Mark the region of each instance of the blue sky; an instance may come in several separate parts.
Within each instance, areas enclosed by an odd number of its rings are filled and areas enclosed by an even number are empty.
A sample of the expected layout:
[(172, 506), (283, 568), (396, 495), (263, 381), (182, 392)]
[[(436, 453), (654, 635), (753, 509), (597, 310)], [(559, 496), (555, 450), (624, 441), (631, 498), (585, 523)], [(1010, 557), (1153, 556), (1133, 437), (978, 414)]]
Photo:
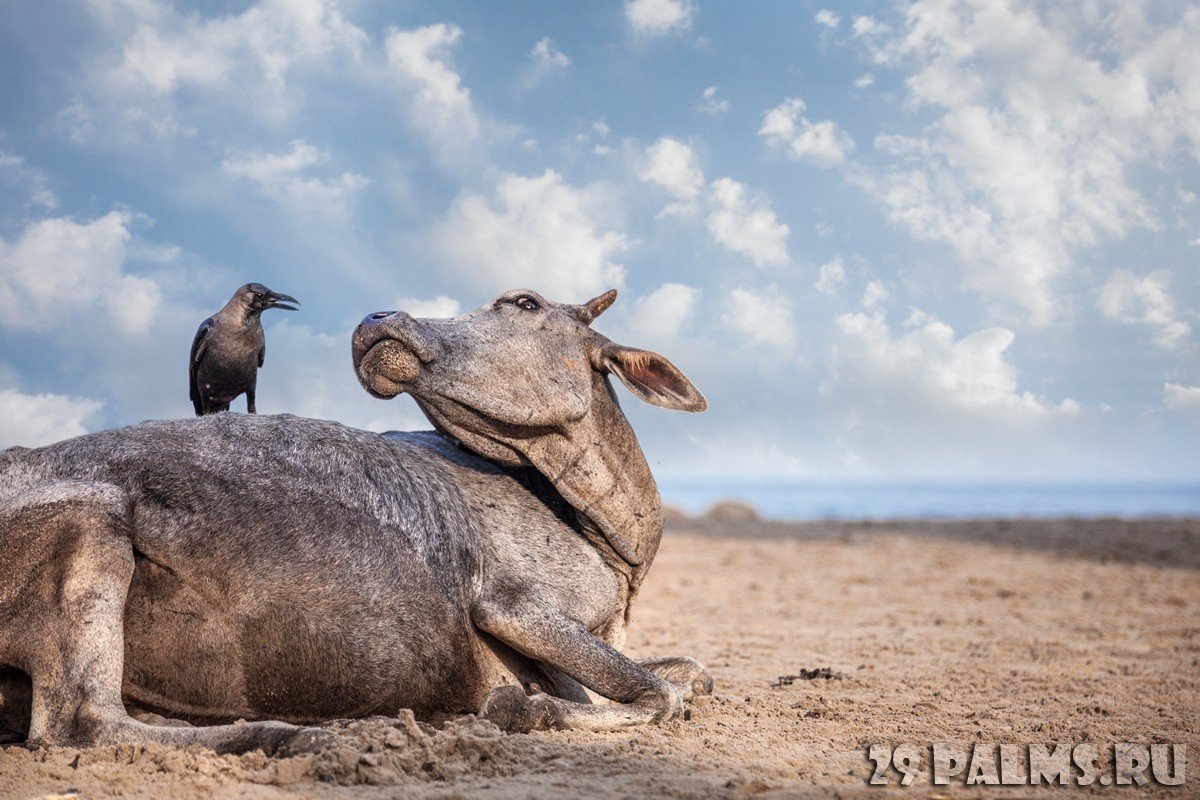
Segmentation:
[(195, 326), (249, 279), (301, 298), (301, 313), (267, 312), (268, 358), (259, 383), (259, 412), (291, 411), (380, 430), (424, 427), (411, 400), (376, 401), (359, 388), (349, 368), (349, 332), (364, 313), (398, 307), (436, 317), (473, 309), (503, 290), (524, 286), (572, 302), (618, 287), (622, 298), (595, 326), (617, 341), (664, 352), (711, 400), (706, 415), (682, 415), (625, 403), (654, 466), (666, 477), (1079, 480), (1200, 478), (1200, 36), (1200, 4), (1100, 2), (725, 3), (660, 0), (584, 4), (271, 1), (186, 5), (147, 0), (4, 4), (0, 16), (0, 445), (33, 444), (148, 418), (187, 416), (186, 356)]

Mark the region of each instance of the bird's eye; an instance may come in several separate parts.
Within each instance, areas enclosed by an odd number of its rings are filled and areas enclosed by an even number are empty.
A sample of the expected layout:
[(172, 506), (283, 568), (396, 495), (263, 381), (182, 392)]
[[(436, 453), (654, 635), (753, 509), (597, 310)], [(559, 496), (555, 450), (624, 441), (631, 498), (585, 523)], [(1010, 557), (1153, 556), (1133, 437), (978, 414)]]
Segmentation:
[(537, 311), (540, 307), (537, 301), (533, 298), (524, 294), (513, 301), (516, 306), (528, 311)]

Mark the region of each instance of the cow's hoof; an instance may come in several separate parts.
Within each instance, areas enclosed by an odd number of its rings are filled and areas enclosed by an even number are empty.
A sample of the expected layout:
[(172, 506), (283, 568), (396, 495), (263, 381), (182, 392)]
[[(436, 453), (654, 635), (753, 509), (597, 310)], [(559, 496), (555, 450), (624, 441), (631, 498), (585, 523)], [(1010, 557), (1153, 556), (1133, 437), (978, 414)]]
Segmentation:
[(315, 727), (306, 727), (300, 729), (290, 737), (279, 744), (274, 753), (275, 757), (284, 758), (321, 751), (335, 744), (338, 739), (337, 735), (327, 730)]
[(527, 697), (521, 686), (507, 685), (494, 689), (487, 697), (479, 713), (480, 717), (493, 723), (504, 732), (521, 732), (518, 727), (518, 720), (524, 715)]
[(552, 709), (544, 693), (528, 697), (520, 686), (508, 685), (499, 687), (491, 692), (479, 712), (479, 716), (492, 722), (503, 731), (510, 733), (527, 733), (534, 730), (543, 730), (551, 727)]

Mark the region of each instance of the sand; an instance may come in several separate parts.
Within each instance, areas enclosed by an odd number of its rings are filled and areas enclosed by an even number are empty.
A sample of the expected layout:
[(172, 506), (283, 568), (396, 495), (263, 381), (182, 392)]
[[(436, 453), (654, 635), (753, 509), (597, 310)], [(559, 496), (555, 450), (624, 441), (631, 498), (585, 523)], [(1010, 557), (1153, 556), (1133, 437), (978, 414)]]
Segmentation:
[[(871, 744), (993, 743), (1187, 743), (1192, 764), (1186, 785), (1177, 789), (1146, 787), (1137, 796), (1200, 797), (1200, 521), (1013, 521), (785, 524), (744, 521), (673, 522), (636, 606), (626, 651), (633, 655), (689, 654), (708, 664), (716, 680), (715, 695), (693, 703), (688, 718), (657, 727), (607, 734), (554, 732), (507, 736), (468, 716), (437, 731), (410, 718), (342, 723), (339, 745), (318, 755), (283, 760), (157, 747), (29, 750), (11, 746), (0, 751), (0, 797), (37, 798), (77, 791), (81, 797), (207, 798), (562, 797), (986, 797), (998, 792), (976, 787), (929, 785), (928, 767), (909, 788), (868, 786)], [(1072, 787), (1004, 790), (1005, 797), (1081, 796), (1082, 789)]]

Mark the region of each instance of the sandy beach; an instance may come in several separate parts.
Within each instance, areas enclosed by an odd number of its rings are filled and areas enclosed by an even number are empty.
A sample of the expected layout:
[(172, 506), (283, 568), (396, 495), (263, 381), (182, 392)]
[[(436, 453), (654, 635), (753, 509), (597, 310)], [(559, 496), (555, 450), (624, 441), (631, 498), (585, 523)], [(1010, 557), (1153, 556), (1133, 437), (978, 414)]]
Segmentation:
[[(216, 756), (205, 751), (136, 747), (31, 751), (13, 745), (0, 751), (0, 798), (39, 798), (76, 792), (83, 798), (208, 798), (558, 797), (576, 795), (598, 797), (984, 797), (996, 792), (976, 787), (932, 786), (927, 766), (912, 786), (869, 786), (871, 744), (1094, 743), (1103, 749), (1120, 742), (1187, 744), (1193, 761), (1184, 787), (1143, 787), (1138, 796), (1200, 797), (1200, 520), (799, 523), (673, 521), (634, 611), (626, 652), (635, 656), (686, 654), (705, 662), (715, 676), (715, 695), (695, 701), (686, 720), (618, 733), (554, 732), (507, 736), (469, 717), (436, 730), (405, 717), (339, 724), (340, 746), (314, 756), (275, 760), (262, 755)], [(1005, 796), (1028, 797), (1082, 790), (1027, 787), (1005, 790)]]

